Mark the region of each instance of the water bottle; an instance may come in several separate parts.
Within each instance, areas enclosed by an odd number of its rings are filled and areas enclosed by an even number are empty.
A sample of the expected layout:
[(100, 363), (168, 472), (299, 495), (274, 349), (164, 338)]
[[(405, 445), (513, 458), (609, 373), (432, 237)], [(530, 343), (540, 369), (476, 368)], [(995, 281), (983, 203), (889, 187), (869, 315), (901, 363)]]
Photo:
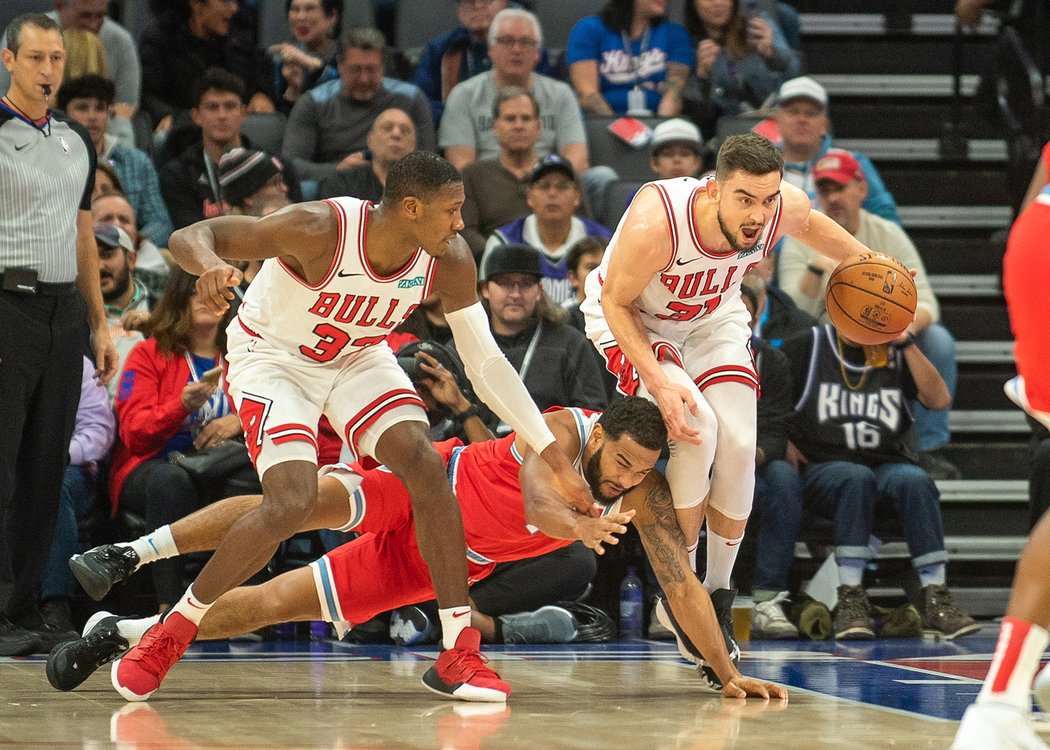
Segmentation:
[(629, 567), (620, 588), (620, 636), (624, 639), (637, 639), (642, 637), (643, 605), (643, 595), (642, 584), (634, 567)]

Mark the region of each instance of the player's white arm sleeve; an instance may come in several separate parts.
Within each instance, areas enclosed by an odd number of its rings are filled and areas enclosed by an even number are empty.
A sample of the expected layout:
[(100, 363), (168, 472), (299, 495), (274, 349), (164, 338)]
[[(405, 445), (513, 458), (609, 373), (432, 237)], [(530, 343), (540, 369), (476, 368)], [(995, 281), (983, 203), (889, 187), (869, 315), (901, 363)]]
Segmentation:
[(446, 317), (467, 374), (478, 395), (496, 414), (519, 434), (537, 454), (555, 442), (555, 438), (518, 375), (497, 345), (490, 331), (487, 314), (479, 302), (464, 308), (448, 313)]

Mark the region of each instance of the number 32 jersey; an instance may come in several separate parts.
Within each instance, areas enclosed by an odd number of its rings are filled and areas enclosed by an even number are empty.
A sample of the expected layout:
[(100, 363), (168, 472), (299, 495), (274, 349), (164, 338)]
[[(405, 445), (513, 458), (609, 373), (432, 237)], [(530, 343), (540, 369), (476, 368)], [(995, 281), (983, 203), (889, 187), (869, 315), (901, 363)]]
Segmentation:
[(380, 342), (418, 306), (431, 291), (436, 260), (419, 247), (402, 268), (389, 276), (382, 276), (371, 267), (365, 251), (365, 239), (371, 202), (346, 197), (327, 200), (337, 217), (339, 229), (336, 253), (329, 271), (320, 283), (311, 286), (278, 258), (267, 259), (246, 293), (233, 326), (241, 326), (249, 333), (306, 360), (325, 363), (348, 356)]

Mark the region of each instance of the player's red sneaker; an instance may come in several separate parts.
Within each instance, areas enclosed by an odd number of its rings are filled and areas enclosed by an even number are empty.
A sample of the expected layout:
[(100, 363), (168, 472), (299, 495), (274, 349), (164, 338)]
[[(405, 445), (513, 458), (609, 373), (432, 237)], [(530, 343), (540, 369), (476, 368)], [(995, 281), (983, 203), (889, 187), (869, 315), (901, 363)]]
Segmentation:
[(459, 700), (479, 702), (505, 702), (511, 691), (509, 684), (502, 680), (495, 671), (486, 666), (487, 659), (480, 653), (480, 632), (473, 628), (465, 628), (458, 637), (454, 648), (443, 651), (433, 666), (429, 668), (422, 678), (424, 686), (436, 693)]
[(177, 612), (172, 612), (166, 618), (149, 629), (138, 644), (112, 665), (111, 680), (113, 686), (121, 696), (130, 701), (145, 701), (155, 692), (172, 666), (180, 659), (194, 639), (198, 630), (197, 625)]

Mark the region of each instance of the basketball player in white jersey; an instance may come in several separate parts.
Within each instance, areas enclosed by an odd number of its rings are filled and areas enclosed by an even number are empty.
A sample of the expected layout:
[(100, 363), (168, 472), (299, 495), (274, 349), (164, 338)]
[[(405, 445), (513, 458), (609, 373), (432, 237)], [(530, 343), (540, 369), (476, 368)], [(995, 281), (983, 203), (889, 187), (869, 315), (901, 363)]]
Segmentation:
[[(370, 457), (389, 467), (408, 488), (417, 525), (418, 546), (429, 568), (439, 605), (445, 651), (423, 678), (425, 686), (448, 697), (480, 701), (504, 701), (511, 690), (480, 658), (480, 633), (469, 627), (468, 576), (462, 521), (443, 463), (431, 443), (423, 404), (383, 339), (432, 291), (440, 296), (459, 351), (478, 395), (550, 465), (566, 504), (588, 515), (598, 512), (586, 484), (562, 452), (517, 375), (497, 347), (476, 294), (476, 270), (471, 251), (457, 233), (462, 229), (463, 186), (460, 175), (447, 161), (429, 152), (414, 152), (390, 168), (381, 204), (347, 198), (293, 205), (262, 218), (230, 216), (203, 221), (172, 234), (169, 247), (181, 266), (198, 277), (197, 292), (216, 312), (227, 308), (242, 274), (221, 259), (265, 260), (228, 331), (227, 386), (243, 425), (247, 446), (263, 483), (263, 504), (236, 522), (186, 594), (112, 669), (112, 684), (127, 700), (147, 700), (194, 639), (200, 620), (217, 598), (263, 567), (280, 543), (298, 530), (317, 502), (317, 424), (323, 413), (358, 458)], [(127, 547), (129, 560), (150, 552)], [(171, 540), (155, 539), (152, 544), (164, 547)]]
[[(719, 150), (715, 174), (699, 180), (687, 177), (650, 182), (637, 193), (612, 238), (601, 265), (588, 276), (584, 304), (586, 330), (625, 393), (643, 395), (657, 402), (667, 424), (672, 450), (666, 473), (693, 567), (700, 526), (706, 513), (708, 527), (705, 587), (711, 595), (730, 653), (739, 658), (739, 649), (732, 638), (732, 591), (729, 579), (753, 500), (756, 443), (756, 402), (759, 385), (750, 347), (749, 315), (739, 295), (743, 276), (768, 254), (779, 239), (788, 234), (838, 261), (867, 249), (831, 219), (812, 210), (806, 193), (782, 181), (783, 163), (779, 152), (766, 137), (747, 134), (728, 137)], [(657, 602), (657, 616), (684, 641), (663, 601)]]

